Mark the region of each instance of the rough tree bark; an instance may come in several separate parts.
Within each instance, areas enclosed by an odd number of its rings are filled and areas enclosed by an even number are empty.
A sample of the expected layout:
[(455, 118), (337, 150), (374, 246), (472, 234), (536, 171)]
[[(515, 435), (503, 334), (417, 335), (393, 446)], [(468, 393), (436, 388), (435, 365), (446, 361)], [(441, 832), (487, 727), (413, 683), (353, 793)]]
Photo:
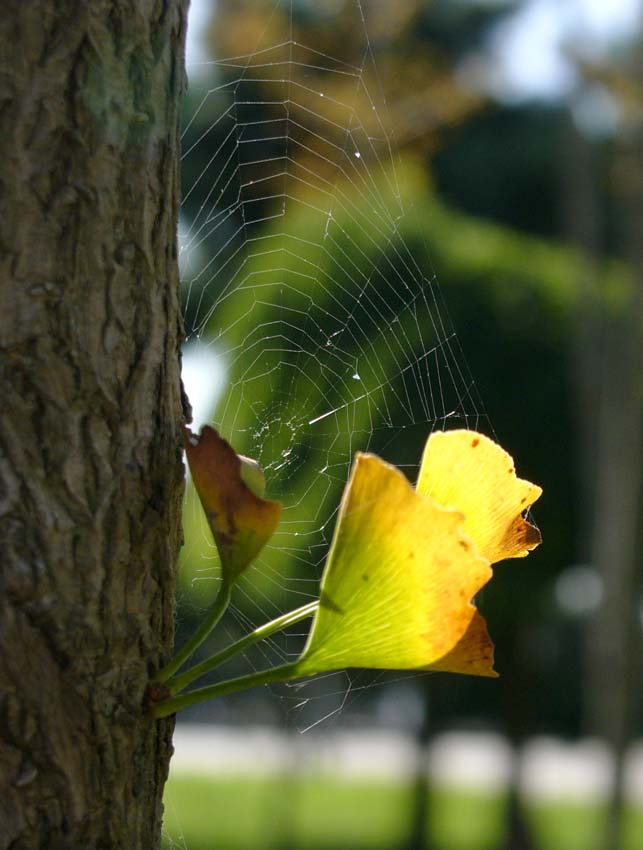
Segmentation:
[(183, 81), (183, 46), (188, 0), (7, 0), (0, 16), (2, 53), (0, 103), (0, 615), (0, 846), (2, 850), (119, 848), (152, 850), (160, 845), (161, 795), (171, 751), (172, 722), (151, 723), (141, 709), (146, 681), (166, 655), (172, 639), (175, 566), (180, 533), (179, 514), (182, 480), (179, 433), (181, 414), (178, 353), (180, 330), (176, 253), (178, 110)]

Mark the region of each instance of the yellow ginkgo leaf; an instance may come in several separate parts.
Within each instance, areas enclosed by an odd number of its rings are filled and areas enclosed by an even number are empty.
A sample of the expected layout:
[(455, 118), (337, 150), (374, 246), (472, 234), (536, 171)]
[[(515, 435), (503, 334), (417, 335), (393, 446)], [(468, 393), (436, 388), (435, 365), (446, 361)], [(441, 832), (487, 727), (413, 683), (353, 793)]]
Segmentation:
[[(306, 675), (348, 667), (425, 670), (435, 668), (443, 659), (442, 669), (493, 676), (491, 643), (471, 600), (492, 575), (489, 562), (478, 554), (474, 542), (463, 533), (464, 516), (459, 511), (440, 507), (434, 500), (417, 493), (401, 472), (373, 455), (358, 454), (341, 504), (336, 529), (322, 583), (320, 605), (306, 646), (293, 675)], [(467, 659), (458, 656), (457, 646), (466, 640)], [(443, 660), (455, 652), (451, 666)]]
[(423, 456), (417, 487), (418, 492), (431, 497), (442, 506), (457, 508), (465, 515), (464, 531), (475, 541), (479, 553), (493, 563), (507, 558), (524, 557), (541, 542), (540, 531), (522, 517), (523, 512), (536, 501), (542, 492), (541, 488), (516, 476), (513, 458), (498, 445), (484, 435), (468, 430), (456, 430), (445, 432), (434, 432), (428, 439)]
[[(542, 492), (539, 487), (516, 477), (512, 457), (489, 439), (473, 431), (434, 432), (426, 444), (417, 490), (412, 487), (401, 472), (373, 455), (358, 453), (342, 498), (333, 539), (321, 583), (321, 594), (306, 646), (297, 661), (210, 686), (167, 700), (153, 711), (158, 718), (205, 698), (257, 685), (353, 667), (399, 670), (430, 670), (494, 677), (493, 647), (485, 621), (473, 604), (474, 597), (492, 576), (491, 562), (525, 555), (541, 541), (539, 532), (522, 515)], [(258, 514), (260, 501), (240, 480), (240, 459), (213, 431), (206, 438), (215, 450), (195, 459), (199, 444), (190, 441), (191, 469), (206, 477), (196, 484), (214, 528), (219, 548), (238, 534), (237, 519), (243, 519), (241, 548), (230, 550), (233, 574), (271, 529), (279, 516), (267, 502)], [(256, 631), (265, 636), (312, 613), (308, 605), (280, 619)], [(259, 537), (253, 537), (252, 526), (263, 527)], [(249, 644), (242, 639), (236, 646)]]
[(477, 610), (469, 624), (465, 633), (450, 651), (435, 662), (430, 668), (435, 671), (477, 675), (497, 676), (493, 669), (494, 653), (494, 647), (488, 632), (486, 622)]
[(415, 491), (400, 472), (372, 455), (358, 454), (340, 508), (335, 533), (322, 581), (320, 603), (304, 653), (292, 669), (294, 677), (349, 667), (432, 670), (493, 676), (493, 648), (485, 622), (471, 601), (491, 576), (491, 562), (525, 555), (540, 542), (540, 532), (523, 518), (523, 512), (540, 496), (540, 488), (516, 477), (512, 458), (492, 441), (474, 431), (435, 432), (427, 441), (418, 486)]

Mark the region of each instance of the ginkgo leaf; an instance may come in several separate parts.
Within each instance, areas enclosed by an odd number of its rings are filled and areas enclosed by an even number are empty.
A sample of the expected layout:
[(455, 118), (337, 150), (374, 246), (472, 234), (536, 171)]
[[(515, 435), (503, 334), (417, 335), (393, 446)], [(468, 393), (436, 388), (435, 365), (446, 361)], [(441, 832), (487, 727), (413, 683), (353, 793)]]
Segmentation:
[[(279, 502), (262, 499), (253, 490), (261, 489), (262, 483), (256, 468), (249, 467), (254, 463), (245, 459), (245, 469), (239, 454), (209, 426), (205, 426), (198, 438), (184, 428), (184, 445), (194, 484), (207, 517), (221, 560), (224, 582), (232, 583), (256, 557), (275, 531), (279, 521), (282, 508)], [(246, 483), (250, 471), (254, 485), (252, 490)]]
[(431, 497), (441, 506), (458, 508), (465, 516), (464, 530), (476, 543), (479, 553), (493, 563), (507, 558), (524, 557), (541, 542), (540, 531), (522, 517), (523, 512), (536, 501), (542, 492), (541, 488), (516, 476), (513, 459), (507, 452), (486, 436), (469, 430), (456, 430), (431, 434), (426, 444), (417, 485), (418, 492)]
[(358, 454), (341, 505), (338, 520), (322, 583), (320, 604), (307, 645), (295, 669), (296, 676), (349, 667), (366, 667), (384, 669), (430, 669), (449, 655), (475, 624), (469, 638), (481, 640), (482, 647), (468, 647), (473, 663), (455, 657), (454, 670), (493, 676), (489, 636), (479, 626), (479, 618), (471, 600), (492, 575), (489, 562), (477, 553), (474, 543), (463, 531), (464, 517), (459, 511), (441, 508), (435, 501), (416, 492), (401, 472), (373, 455)]
[[(342, 498), (333, 539), (322, 580), (320, 598), (306, 646), (297, 661), (205, 687), (161, 701), (153, 710), (154, 717), (163, 717), (197, 701), (254, 686), (352, 667), (427, 670), (493, 676), (493, 647), (485, 621), (473, 604), (474, 597), (492, 576), (491, 561), (524, 556), (541, 541), (539, 531), (525, 520), (522, 513), (542, 494), (539, 487), (516, 477), (512, 458), (484, 435), (462, 430), (434, 433), (426, 443), (417, 490), (398, 470), (373, 455), (358, 453)], [(265, 502), (249, 491), (240, 476), (240, 457), (210, 429), (198, 440), (189, 435), (186, 448), (197, 487), (212, 527), (230, 576), (250, 561), (249, 552), (260, 549), (279, 519), (273, 503)], [(316, 606), (303, 606), (286, 619), (279, 618), (251, 635), (252, 642), (310, 614)], [(195, 666), (199, 675), (212, 667)], [(256, 528), (265, 529), (258, 538)]]
[(464, 634), (451, 650), (432, 665), (431, 669), (438, 672), (448, 672), (475, 675), (498, 676), (493, 669), (494, 655), (494, 647), (489, 635), (486, 622), (477, 609)]
[(401, 473), (373, 455), (358, 455), (340, 507), (335, 533), (322, 581), (320, 604), (306, 646), (294, 670), (296, 676), (349, 667), (432, 670), (493, 676), (493, 647), (485, 621), (471, 601), (492, 575), (491, 562), (525, 555), (540, 542), (540, 532), (523, 518), (523, 512), (538, 498), (542, 489), (516, 477), (512, 457), (489, 439), (472, 431), (435, 432), (427, 441), (417, 489), (413, 489)]

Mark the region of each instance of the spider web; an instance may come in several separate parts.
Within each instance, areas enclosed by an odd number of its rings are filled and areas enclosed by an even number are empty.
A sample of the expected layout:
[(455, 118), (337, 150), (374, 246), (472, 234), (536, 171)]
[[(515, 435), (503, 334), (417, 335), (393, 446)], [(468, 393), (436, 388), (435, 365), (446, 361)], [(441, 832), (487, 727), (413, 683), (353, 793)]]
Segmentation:
[[(360, 61), (356, 63), (333, 57), (300, 40), (290, 2), (276, 2), (252, 51), (189, 69), (191, 115), (184, 128), (184, 187), (180, 247), (187, 340), (186, 357), (202, 357), (200, 381), (216, 383), (217, 402), (210, 421), (238, 452), (256, 459), (265, 471), (269, 496), (283, 502), (281, 528), (236, 589), (231, 635), (316, 597), (340, 497), (355, 451), (373, 451), (413, 475), (430, 430), (447, 427), (477, 427), (482, 413), (473, 382), (426, 255), (420, 229), (412, 214), (419, 170), (398, 156), (361, 2), (349, 6)], [(186, 514), (188, 544), (183, 555), (193, 582), (216, 577), (216, 558), (192, 493)], [(340, 674), (333, 682), (291, 690), (290, 704), (300, 710), (312, 690), (334, 703), (321, 716), (340, 710), (361, 686), (352, 674)], [(250, 665), (275, 664), (299, 650), (308, 625), (299, 625), (285, 642), (269, 641)], [(286, 31), (275, 41), (276, 20), (286, 21)]]

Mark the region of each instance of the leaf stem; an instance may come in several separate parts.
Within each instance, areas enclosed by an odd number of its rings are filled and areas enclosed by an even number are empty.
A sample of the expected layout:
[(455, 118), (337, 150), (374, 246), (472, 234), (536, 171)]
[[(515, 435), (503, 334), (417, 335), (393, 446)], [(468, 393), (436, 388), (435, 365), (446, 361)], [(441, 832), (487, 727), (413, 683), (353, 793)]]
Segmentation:
[(182, 674), (169, 679), (165, 683), (172, 694), (178, 693), (195, 680), (223, 663), (241, 651), (267, 637), (315, 614), (319, 605), (319, 600), (314, 601), (278, 617), (268, 623), (264, 624), (204, 661), (190, 668)]
[(159, 671), (154, 678), (154, 681), (164, 683), (187, 661), (197, 648), (207, 637), (219, 621), (229, 604), (232, 590), (231, 583), (223, 580), (217, 596), (202, 623), (193, 635), (173, 657), (164, 668)]
[(297, 661), (268, 670), (257, 672), (184, 693), (156, 703), (151, 710), (152, 717), (157, 719), (171, 715), (186, 707), (212, 698), (262, 685), (299, 677), (297, 670)]

